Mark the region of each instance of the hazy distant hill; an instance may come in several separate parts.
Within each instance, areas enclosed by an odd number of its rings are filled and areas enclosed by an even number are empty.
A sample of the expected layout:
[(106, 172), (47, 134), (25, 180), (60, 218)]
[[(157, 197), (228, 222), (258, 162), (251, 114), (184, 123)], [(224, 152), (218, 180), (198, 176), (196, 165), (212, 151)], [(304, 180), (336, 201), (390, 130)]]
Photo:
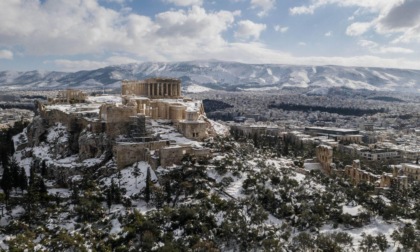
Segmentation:
[(209, 61), (192, 61), (190, 62), (166, 63), (150, 62), (135, 64), (112, 66), (90, 71), (81, 71), (72, 73), (36, 71), (24, 72), (6, 71), (0, 72), (0, 87), (5, 88), (23, 89), (42, 88), (85, 88), (120, 87), (119, 81), (125, 79), (141, 79), (158, 76), (180, 78), (186, 86), (194, 84), (214, 89), (222, 89), (226, 90), (296, 87), (345, 87), (355, 89), (384, 90), (393, 90), (407, 92), (420, 91), (420, 70), (413, 70), (359, 67), (325, 66), (306, 66), (263, 64), (245, 64), (233, 62)]

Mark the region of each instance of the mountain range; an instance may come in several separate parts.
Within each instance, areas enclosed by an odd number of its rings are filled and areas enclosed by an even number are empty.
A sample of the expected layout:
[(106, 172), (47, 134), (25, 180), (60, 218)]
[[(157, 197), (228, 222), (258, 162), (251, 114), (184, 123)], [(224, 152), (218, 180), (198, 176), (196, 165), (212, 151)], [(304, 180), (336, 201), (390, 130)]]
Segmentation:
[(219, 90), (256, 90), (290, 88), (319, 88), (342, 87), (353, 89), (361, 89), (387, 91), (412, 92), (420, 92), (420, 70), (358, 67), (329, 66), (309, 66), (266, 64), (247, 64), (234, 62), (214, 61), (192, 61), (188, 62), (165, 63), (157, 62), (136, 63), (124, 65), (110, 66), (94, 70), (73, 72), (41, 71), (29, 71), (25, 72), (9, 71), (0, 71), (0, 86), (3, 90), (12, 89), (33, 89), (98, 88), (118, 88), (122, 79), (143, 79), (153, 77), (172, 77), (181, 79), (185, 88), (192, 87), (196, 90), (214, 89)]

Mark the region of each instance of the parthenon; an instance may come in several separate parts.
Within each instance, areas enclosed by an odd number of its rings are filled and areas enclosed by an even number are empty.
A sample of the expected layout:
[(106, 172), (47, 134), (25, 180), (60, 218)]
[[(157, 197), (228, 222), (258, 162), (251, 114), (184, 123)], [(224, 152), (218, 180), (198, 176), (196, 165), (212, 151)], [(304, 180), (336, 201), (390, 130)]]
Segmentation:
[(181, 81), (177, 79), (169, 78), (150, 78), (152, 79), (147, 79), (139, 81), (137, 80), (130, 80), (132, 81), (126, 80), (122, 81), (122, 95), (128, 95), (143, 96), (154, 99), (157, 98), (177, 98), (181, 97)]

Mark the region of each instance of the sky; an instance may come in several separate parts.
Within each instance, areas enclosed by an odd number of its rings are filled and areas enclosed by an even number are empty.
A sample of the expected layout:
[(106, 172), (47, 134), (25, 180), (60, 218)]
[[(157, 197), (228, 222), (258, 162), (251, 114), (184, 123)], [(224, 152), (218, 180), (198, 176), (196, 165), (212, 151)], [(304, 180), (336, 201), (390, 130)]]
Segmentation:
[(248, 63), (314, 65), (334, 65), (420, 69), (420, 0), (197, 0), (0, 0), (0, 70), (15, 70), (19, 71), (40, 70), (68, 71), (89, 70), (112, 65), (147, 62), (175, 62), (197, 60), (218, 60)]

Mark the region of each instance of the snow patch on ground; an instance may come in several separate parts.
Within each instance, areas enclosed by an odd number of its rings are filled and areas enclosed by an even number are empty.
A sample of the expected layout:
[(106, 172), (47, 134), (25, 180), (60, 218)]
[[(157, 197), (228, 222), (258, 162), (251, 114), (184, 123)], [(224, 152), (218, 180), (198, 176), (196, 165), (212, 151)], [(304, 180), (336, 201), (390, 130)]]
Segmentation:
[[(121, 170), (121, 176), (122, 177), (118, 178), (118, 173), (111, 176), (102, 180), (106, 186), (110, 186), (113, 180), (116, 185), (120, 184), (122, 189), (123, 187), (126, 191), (126, 196), (132, 197), (139, 193), (143, 190), (146, 185), (147, 170), (150, 169), (151, 177), (151, 181), (157, 182), (157, 178), (153, 170), (147, 162), (141, 161)], [(134, 175), (135, 166), (137, 167), (139, 172), (137, 179)]]
[(225, 136), (229, 135), (229, 127), (224, 125), (220, 123), (209, 119), (208, 121), (209, 121), (212, 127), (217, 135)]

